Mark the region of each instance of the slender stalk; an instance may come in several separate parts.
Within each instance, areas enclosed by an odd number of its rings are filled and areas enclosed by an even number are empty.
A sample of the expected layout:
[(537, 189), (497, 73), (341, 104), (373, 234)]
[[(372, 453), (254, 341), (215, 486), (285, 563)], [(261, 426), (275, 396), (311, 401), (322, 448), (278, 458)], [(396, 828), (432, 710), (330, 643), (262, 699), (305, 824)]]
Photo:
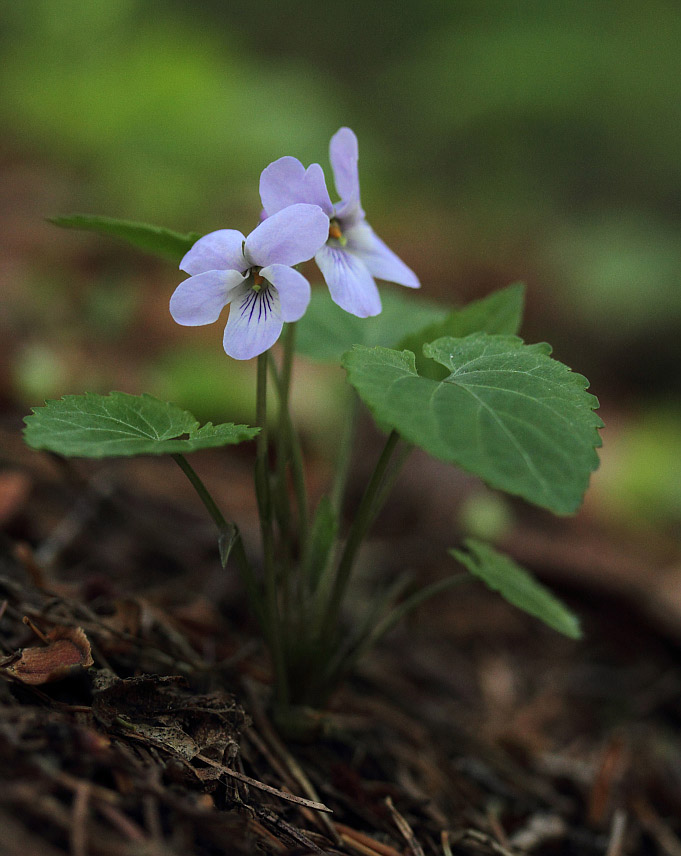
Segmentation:
[(392, 455), (400, 439), (399, 434), (393, 430), (390, 434), (363, 495), (352, 524), (339, 562), (331, 594), (327, 602), (322, 623), (320, 628), (325, 638), (334, 631), (343, 597), (349, 581), (353, 565), (359, 548), (374, 518), (375, 501), (378, 495)]
[(339, 449), (334, 480), (330, 496), (332, 505), (340, 519), (354, 443), (359, 398), (352, 389), (350, 394), (347, 398), (348, 402)]
[(234, 533), (232, 548), (231, 552), (237, 563), (248, 594), (250, 605), (264, 632), (267, 630), (264, 621), (262, 594), (252, 567), (244, 548), (243, 541), (237, 527), (227, 521), (215, 502), (205, 485), (183, 454), (172, 454), (172, 457), (187, 477), (219, 530), (220, 535), (227, 532), (231, 529)]
[(351, 669), (360, 657), (375, 644), (410, 612), (432, 597), (460, 584), (475, 580), (470, 573), (460, 573), (437, 581), (420, 589), (405, 599), (379, 621), (371, 632), (366, 635), (364, 639), (360, 641), (352, 654), (348, 659), (347, 668)]
[(375, 498), (370, 525), (371, 525), (385, 503), (393, 488), (407, 459), (413, 450), (413, 445), (409, 444), (405, 444), (401, 449), (396, 461), (394, 463), (390, 472), (385, 477)]
[(188, 478), (219, 530), (225, 530), (229, 527), (228, 523), (204, 484), (196, 472), (183, 454), (178, 453), (172, 455), (172, 457)]
[(278, 702), (285, 705), (288, 701), (288, 691), (281, 628), (281, 619), (279, 610), (273, 536), (272, 503), (268, 462), (267, 399), (267, 369), (268, 361), (267, 352), (258, 356), (256, 403), (256, 424), (261, 429), (257, 437), (255, 475), (256, 493), (258, 504), (263, 548), (265, 583), (265, 612), (268, 622), (268, 635), (275, 674), (276, 693)]
[(282, 440), (282, 446), (286, 451), (281, 458), (281, 471), (277, 475), (285, 490), (285, 465), (290, 463), (298, 514), (299, 536), (302, 545), (306, 542), (309, 517), (307, 494), (304, 475), (303, 458), (298, 435), (294, 428), (290, 413), (290, 396), (292, 368), (295, 346), (296, 323), (287, 323), (283, 337), (283, 357), (278, 386), (280, 409), (279, 429)]

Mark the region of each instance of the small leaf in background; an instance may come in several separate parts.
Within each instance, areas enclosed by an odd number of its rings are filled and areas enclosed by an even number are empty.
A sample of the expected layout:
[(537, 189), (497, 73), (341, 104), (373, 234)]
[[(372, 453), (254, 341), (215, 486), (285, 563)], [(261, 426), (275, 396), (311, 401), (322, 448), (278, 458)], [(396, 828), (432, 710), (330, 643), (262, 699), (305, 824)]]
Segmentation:
[(449, 310), (437, 305), (384, 290), (381, 294), (383, 309), (379, 315), (367, 318), (359, 318), (341, 309), (332, 301), (327, 289), (313, 289), (311, 301), (303, 318), (297, 323), (296, 338), (296, 349), (301, 355), (318, 361), (338, 363), (344, 353), (357, 344), (393, 347), (411, 331), (440, 320), (447, 316)]
[(521, 325), (524, 306), (524, 283), (515, 283), (470, 303), (460, 309), (455, 309), (444, 317), (419, 330), (408, 335), (394, 346), (399, 350), (410, 350), (415, 354), (417, 371), (421, 376), (439, 380), (443, 379), (448, 374), (444, 368), (423, 354), (424, 345), (444, 336), (450, 336), (460, 338), (479, 332), (514, 335), (518, 334)]
[(63, 679), (75, 670), (81, 668), (87, 668), (93, 665), (90, 644), (82, 628), (59, 626), (45, 635), (46, 645), (26, 648), (22, 650), (17, 660), (13, 655), (9, 663), (0, 664), (0, 669), (25, 684), (38, 685)]
[(48, 401), (44, 407), (36, 408), (25, 420), (24, 438), (29, 446), (68, 456), (97, 458), (146, 454), (181, 454), (201, 449), (233, 444), (252, 439), (258, 432), (257, 428), (227, 423), (214, 426), (210, 422), (201, 427), (192, 415), (172, 404), (161, 401), (149, 395), (136, 396), (120, 392), (113, 392), (106, 396), (90, 393), (79, 396), (66, 396), (59, 400)]
[(165, 228), (147, 224), (94, 215), (74, 214), (49, 218), (49, 222), (59, 227), (84, 231), (90, 231), (122, 240), (139, 249), (178, 264), (182, 258), (202, 235), (198, 233), (179, 233)]
[(349, 380), (381, 425), (390, 425), (409, 442), (417, 445), (435, 457), (457, 465), (485, 480), (490, 485), (562, 514), (573, 512), (579, 507), (591, 473), (599, 465), (595, 447), (599, 446), (601, 421), (592, 411), (599, 405), (596, 398), (585, 391), (587, 380), (552, 358), (547, 344), (527, 345), (515, 337), (479, 333), (460, 339), (444, 337), (424, 347), (425, 354), (450, 370), (451, 374), (441, 382), (418, 376), (412, 352), (357, 346), (342, 358)]
[(578, 618), (547, 589), (511, 558), (497, 551), (488, 545), (474, 539), (467, 539), (464, 543), (465, 550), (450, 550), (450, 555), (466, 567), (470, 573), (482, 580), (491, 589), (497, 591), (511, 604), (536, 617), (557, 631), (573, 639), (579, 639), (582, 635)]

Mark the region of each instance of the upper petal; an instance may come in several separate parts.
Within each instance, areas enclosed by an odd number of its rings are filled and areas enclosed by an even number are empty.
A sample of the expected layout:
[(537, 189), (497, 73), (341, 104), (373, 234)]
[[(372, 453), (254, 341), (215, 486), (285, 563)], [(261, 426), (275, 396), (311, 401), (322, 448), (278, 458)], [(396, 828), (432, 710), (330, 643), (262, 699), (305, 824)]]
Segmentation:
[(185, 326), (198, 326), (212, 323), (217, 320), (223, 308), (231, 299), (230, 292), (244, 281), (245, 277), (237, 271), (213, 270), (192, 276), (182, 282), (176, 289), (170, 299), (170, 313), (176, 322)]
[(226, 229), (212, 232), (200, 238), (183, 258), (180, 264), (180, 269), (192, 275), (203, 273), (212, 270), (235, 270), (244, 271), (248, 266), (245, 262), (242, 251), (243, 243), (245, 239), (242, 233), (236, 230)]
[(282, 320), (286, 322), (295, 322), (301, 318), (309, 305), (311, 293), (309, 283), (304, 276), (292, 268), (282, 265), (274, 264), (261, 269), (260, 275), (277, 289), (280, 303)]
[(257, 356), (270, 348), (280, 336), (283, 325), (278, 294), (274, 288), (264, 288), (257, 292), (250, 288), (244, 286), (236, 293), (230, 309), (230, 313), (223, 337), (223, 346), (226, 353), (236, 359), (245, 360)]
[(352, 217), (354, 219), (361, 219), (364, 215), (360, 202), (360, 192), (358, 170), (358, 143), (356, 135), (350, 128), (342, 127), (332, 138), (330, 142), (330, 159), (333, 171), (336, 189), (342, 201), (334, 206), (336, 215), (340, 218)]
[(250, 265), (266, 266), (270, 264), (294, 265), (310, 259), (327, 240), (329, 227), (329, 218), (317, 205), (305, 204), (294, 204), (274, 214), (262, 222), (246, 239), (245, 254)]
[(322, 169), (319, 164), (313, 164), (306, 170), (301, 162), (293, 157), (287, 156), (279, 159), (264, 169), (260, 178), (260, 195), (265, 212), (270, 216), (287, 207), (297, 203), (305, 203), (317, 205), (330, 217), (333, 210)]
[(347, 248), (362, 260), (373, 276), (384, 281), (392, 282), (413, 288), (420, 288), (420, 282), (415, 274), (373, 231), (368, 223), (364, 222), (346, 230)]
[(381, 313), (381, 302), (378, 290), (371, 274), (362, 261), (345, 248), (324, 246), (315, 256), (315, 260), (323, 274), (333, 300), (343, 309), (359, 317), (367, 317)]

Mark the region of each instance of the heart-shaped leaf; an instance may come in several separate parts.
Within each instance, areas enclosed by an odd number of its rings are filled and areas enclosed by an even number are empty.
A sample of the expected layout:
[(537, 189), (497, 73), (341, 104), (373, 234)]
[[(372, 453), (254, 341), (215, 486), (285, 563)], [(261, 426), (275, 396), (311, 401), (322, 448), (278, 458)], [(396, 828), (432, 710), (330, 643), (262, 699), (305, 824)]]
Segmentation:
[(528, 572), (509, 557), (497, 551), (485, 543), (472, 539), (467, 539), (464, 543), (467, 552), (459, 550), (449, 550), (450, 554), (490, 588), (497, 591), (511, 604), (538, 618), (557, 631), (571, 638), (578, 639), (582, 636), (578, 618), (557, 598)]
[(210, 422), (201, 427), (191, 414), (170, 403), (163, 402), (149, 395), (136, 396), (120, 392), (113, 392), (106, 396), (89, 393), (81, 396), (66, 396), (59, 400), (47, 401), (44, 407), (35, 408), (32, 415), (25, 418), (24, 438), (27, 444), (33, 448), (49, 450), (65, 456), (98, 458), (150, 454), (177, 454), (242, 442), (254, 438), (259, 429), (231, 423), (214, 425)]
[(445, 336), (461, 338), (477, 332), (517, 335), (521, 327), (524, 304), (524, 284), (515, 283), (451, 311), (444, 317), (419, 330), (414, 327), (412, 332), (394, 346), (399, 350), (410, 350), (415, 354), (417, 371), (422, 376), (440, 380), (447, 376), (445, 368), (423, 355), (423, 345)]
[(526, 345), (518, 338), (480, 333), (461, 338), (444, 337), (424, 347), (424, 354), (449, 370), (449, 376), (440, 381), (418, 376), (413, 352), (357, 346), (342, 358), (350, 381), (381, 425), (393, 428), (407, 440), (437, 457), (455, 464), (483, 478), (488, 484), (560, 513), (571, 513), (579, 507), (591, 472), (597, 467), (600, 419), (592, 412), (598, 405), (597, 399), (585, 391), (588, 381), (548, 355), (551, 349), (547, 344)]
[(94, 232), (120, 239), (137, 248), (178, 264), (197, 240), (201, 237), (200, 233), (179, 233), (168, 229), (147, 224), (94, 215), (76, 214), (51, 218), (48, 221), (59, 227)]

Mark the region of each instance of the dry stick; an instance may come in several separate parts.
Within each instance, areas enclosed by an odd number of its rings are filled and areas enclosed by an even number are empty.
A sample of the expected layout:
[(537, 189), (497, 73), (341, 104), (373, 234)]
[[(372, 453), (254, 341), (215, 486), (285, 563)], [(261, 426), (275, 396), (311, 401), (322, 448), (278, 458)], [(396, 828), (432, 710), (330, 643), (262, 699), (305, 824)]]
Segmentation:
[(681, 856), (681, 842), (672, 829), (645, 798), (640, 798), (635, 800), (633, 807), (634, 812), (644, 828), (655, 840), (666, 856)]
[[(271, 725), (262, 708), (251, 684), (246, 682), (246, 689), (249, 695), (250, 709), (255, 723), (265, 739), (282, 760), (287, 767), (290, 775), (311, 799), (318, 800), (316, 790), (302, 768), (280, 740)], [(338, 836), (334, 825), (326, 814), (321, 814), (318, 819), (334, 843), (338, 843)]]
[(89, 800), (91, 791), (90, 783), (85, 781), (80, 781), (76, 787), (72, 807), (72, 827), (70, 837), (72, 856), (86, 856), (87, 852), (87, 835), (86, 826)]
[(336, 823), (334, 825), (340, 835), (342, 841), (350, 847), (355, 847), (363, 853), (381, 856), (401, 856), (400, 852), (391, 846), (378, 841), (366, 834), (358, 831), (344, 824)]
[(517, 853), (499, 844), (493, 837), (474, 828), (468, 828), (452, 835), (453, 843), (457, 843), (467, 838), (478, 843), (486, 845), (501, 856), (516, 856)]
[(623, 809), (619, 808), (614, 812), (611, 828), (611, 834), (606, 856), (622, 856), (623, 850), (624, 838), (626, 830), (627, 816)]
[(448, 830), (442, 830), (440, 836), (441, 840), (441, 844), (444, 856), (453, 856), (450, 844), (450, 834)]
[(411, 827), (407, 821), (398, 811), (395, 807), (391, 798), (386, 796), (385, 803), (395, 823), (408, 845), (414, 856), (425, 856), (423, 849), (417, 840)]
[(307, 807), (321, 812), (332, 813), (331, 809), (322, 803), (289, 794), (273, 787), (267, 785), (255, 779), (224, 766), (201, 754), (194, 756), (199, 760), (218, 770), (222, 773), (263, 791), (295, 804)]

